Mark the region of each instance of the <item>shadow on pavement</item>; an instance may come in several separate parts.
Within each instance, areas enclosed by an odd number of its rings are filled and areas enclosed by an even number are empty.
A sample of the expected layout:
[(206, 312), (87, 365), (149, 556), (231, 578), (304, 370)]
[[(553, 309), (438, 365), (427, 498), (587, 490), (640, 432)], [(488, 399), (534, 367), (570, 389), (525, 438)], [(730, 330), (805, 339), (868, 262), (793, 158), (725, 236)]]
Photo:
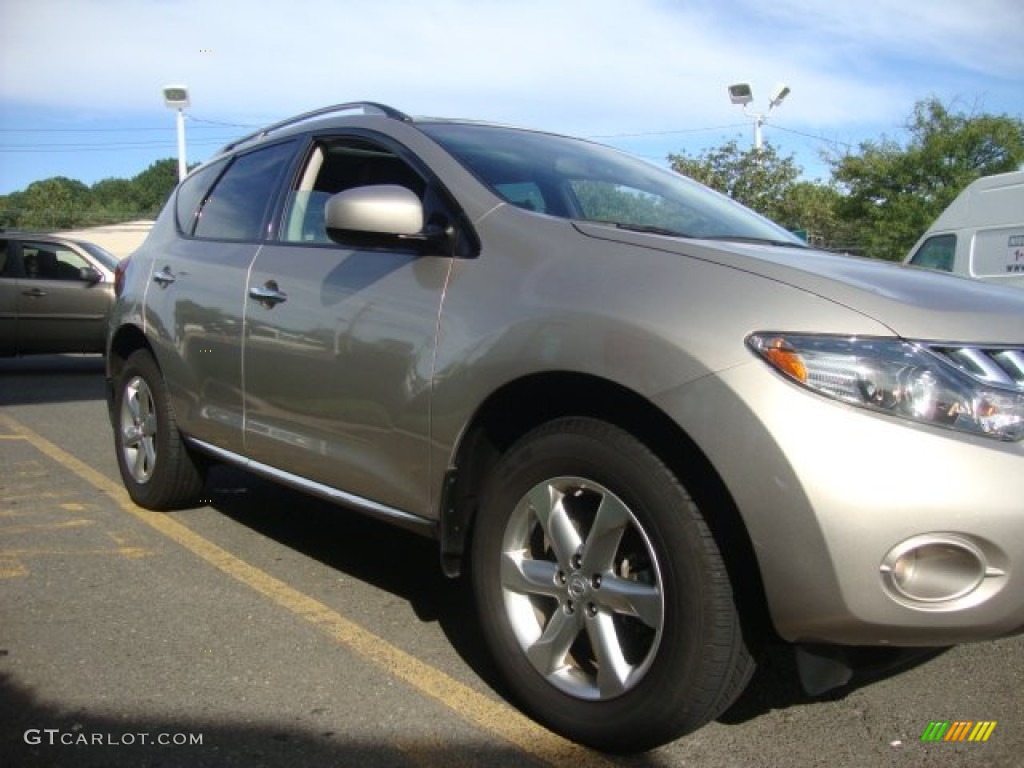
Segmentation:
[[(209, 485), (214, 507), (233, 520), (326, 565), (408, 601), (421, 622), (437, 621), (456, 652), (487, 685), (508, 701), (508, 695), (481, 640), (468, 579), (449, 580), (441, 574), (436, 543), (353, 512), (349, 512), (233, 468), (219, 467), (212, 470)], [(924, 663), (946, 649), (894, 652), (890, 649), (852, 649), (854, 659), (860, 667), (848, 684), (818, 696), (809, 696), (801, 687), (792, 648), (779, 642), (765, 647), (759, 667), (745, 692), (717, 721), (727, 725), (742, 724), (778, 709), (843, 699), (857, 689)]]
[(0, 750), (4, 765), (21, 768), (88, 768), (93, 765), (108, 768), (148, 766), (203, 768), (208, 766), (271, 767), (293, 768), (297, 766), (409, 766), (491, 766), (495, 768), (538, 765), (517, 749), (496, 742), (448, 747), (441, 741), (418, 742), (412, 738), (398, 745), (349, 739), (343, 731), (326, 722), (322, 731), (305, 730), (282, 723), (240, 723), (139, 716), (115, 717), (80, 711), (63, 711), (42, 702), (12, 680), (10, 675), (0, 673)]
[(0, 405), (11, 405), (87, 401), (105, 401), (104, 379), (105, 363), (102, 355), (39, 355), (14, 358), (0, 358)]
[(776, 710), (828, 701), (840, 701), (858, 689), (899, 674), (927, 662), (949, 650), (945, 648), (932, 649), (856, 648), (848, 649), (851, 662), (856, 666), (849, 683), (815, 696), (807, 694), (801, 685), (792, 646), (777, 642), (764, 649), (757, 669), (746, 690), (728, 710), (719, 717), (718, 722), (728, 725), (741, 724)]
[(291, 490), (238, 469), (219, 466), (211, 469), (207, 485), (215, 509), (238, 523), (345, 574), (401, 598), (409, 603), (418, 619), (424, 622), (437, 622), (457, 653), (486, 683), (503, 696), (507, 696), (485, 649), (478, 629), (468, 579), (447, 579), (441, 571), (438, 546), (431, 540)]

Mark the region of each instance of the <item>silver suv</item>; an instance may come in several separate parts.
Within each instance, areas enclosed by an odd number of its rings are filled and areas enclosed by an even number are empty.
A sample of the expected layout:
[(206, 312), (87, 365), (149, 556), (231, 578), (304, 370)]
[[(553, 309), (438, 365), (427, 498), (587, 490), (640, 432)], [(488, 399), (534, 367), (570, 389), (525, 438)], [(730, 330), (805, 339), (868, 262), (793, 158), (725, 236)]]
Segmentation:
[(759, 640), (775, 635), (797, 647), (805, 683), (819, 690), (847, 679), (842, 646), (937, 646), (1022, 632), (1024, 622), (1024, 294), (960, 278), (811, 250), (782, 228), (681, 176), (585, 140), (473, 122), (412, 118), (385, 106), (361, 102), (319, 110), (269, 127), (230, 145), (182, 182), (147, 239), (122, 270), (107, 344), (111, 418), (123, 481), (136, 503), (158, 511), (197, 503), (209, 461), (228, 462), (435, 539), (447, 574), (470, 573), (483, 634), (517, 704), (545, 725), (581, 743), (616, 752), (647, 749), (696, 728), (723, 712), (749, 681)]

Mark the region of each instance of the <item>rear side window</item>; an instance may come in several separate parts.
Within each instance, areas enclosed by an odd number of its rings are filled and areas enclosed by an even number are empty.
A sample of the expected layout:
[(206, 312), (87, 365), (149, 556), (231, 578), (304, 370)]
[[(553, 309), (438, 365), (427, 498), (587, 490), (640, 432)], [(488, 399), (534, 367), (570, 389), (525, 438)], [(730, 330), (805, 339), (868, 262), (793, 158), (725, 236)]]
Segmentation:
[(956, 246), (956, 234), (944, 234), (932, 237), (926, 240), (915, 253), (909, 262), (914, 265), (949, 272), (953, 272)]
[(207, 166), (195, 172), (183, 181), (178, 190), (176, 196), (176, 218), (179, 229), (187, 235), (192, 235), (198, 212), (207, 193), (217, 178), (223, 171), (227, 161), (223, 160)]
[(201, 203), (194, 233), (196, 237), (229, 240), (258, 240), (265, 234), (261, 230), (271, 201), (279, 190), (282, 177), (292, 156), (294, 143), (286, 142), (238, 156)]

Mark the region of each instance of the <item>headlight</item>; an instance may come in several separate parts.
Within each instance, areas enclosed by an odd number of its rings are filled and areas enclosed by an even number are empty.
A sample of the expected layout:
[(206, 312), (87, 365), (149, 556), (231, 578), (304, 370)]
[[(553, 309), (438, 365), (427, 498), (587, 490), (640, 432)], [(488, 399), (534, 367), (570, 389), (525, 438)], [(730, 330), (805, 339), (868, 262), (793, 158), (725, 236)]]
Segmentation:
[(1020, 440), (1024, 435), (1024, 389), (1013, 381), (1006, 387), (988, 385), (919, 344), (894, 339), (854, 338), (792, 334), (760, 333), (749, 336), (746, 342), (758, 355), (786, 377), (820, 394), (854, 405), (924, 423), (1009, 441)]

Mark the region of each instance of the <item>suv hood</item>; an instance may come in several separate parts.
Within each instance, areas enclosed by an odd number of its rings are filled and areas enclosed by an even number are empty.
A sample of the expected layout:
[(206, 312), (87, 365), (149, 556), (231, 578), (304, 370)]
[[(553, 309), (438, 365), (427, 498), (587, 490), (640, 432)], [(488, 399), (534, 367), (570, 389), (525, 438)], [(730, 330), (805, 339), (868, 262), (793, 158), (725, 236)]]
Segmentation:
[(1024, 345), (1024, 294), (1019, 290), (943, 273), (882, 261), (835, 254), (812, 249), (670, 237), (615, 229), (607, 225), (584, 222), (573, 222), (578, 231), (587, 236), (638, 247), (667, 251), (755, 274), (815, 295), (867, 316), (888, 327), (897, 335), (907, 339)]

